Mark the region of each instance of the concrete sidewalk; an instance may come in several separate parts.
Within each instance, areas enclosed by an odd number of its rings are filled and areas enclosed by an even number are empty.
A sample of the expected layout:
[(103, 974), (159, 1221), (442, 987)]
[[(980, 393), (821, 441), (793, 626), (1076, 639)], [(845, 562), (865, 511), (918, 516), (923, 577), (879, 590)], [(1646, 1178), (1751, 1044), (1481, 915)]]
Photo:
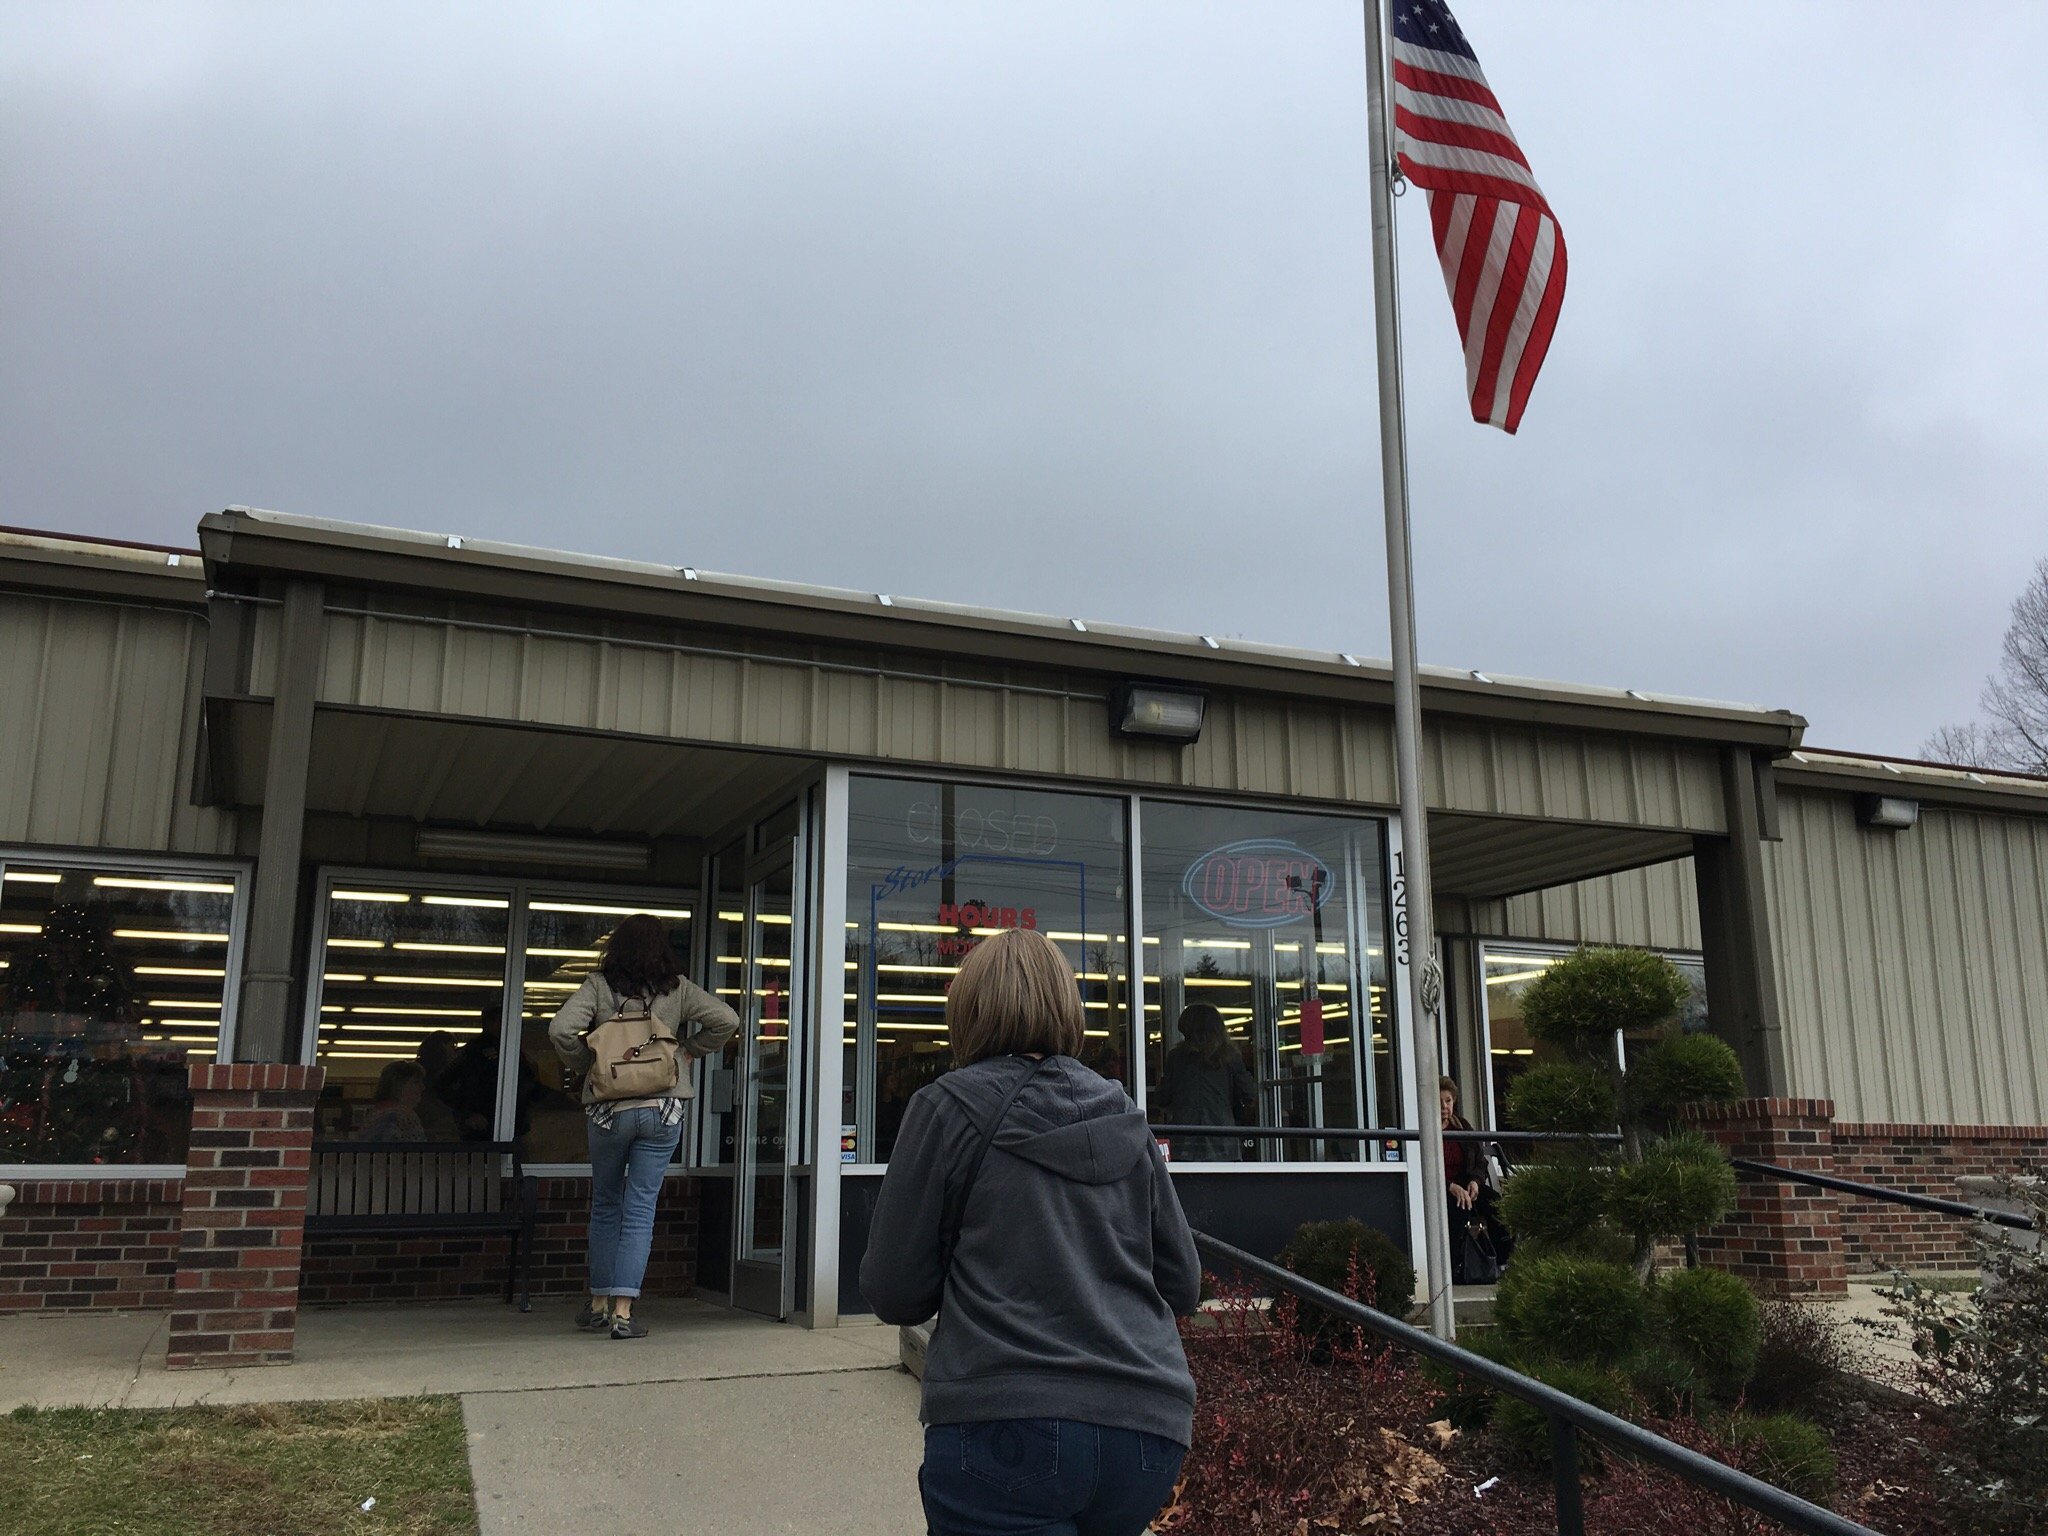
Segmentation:
[(493, 1302), (361, 1305), (306, 1311), (300, 1318), (297, 1360), (292, 1365), (233, 1370), (168, 1372), (164, 1367), (166, 1313), (0, 1316), (0, 1412), (22, 1403), (41, 1406), (146, 1407), (535, 1390), (889, 1369), (897, 1363), (897, 1331), (872, 1325), (807, 1332), (692, 1301), (650, 1299), (643, 1310), (652, 1332), (646, 1340), (616, 1341), (577, 1333), (570, 1324), (576, 1300), (541, 1301), (529, 1315)]
[(0, 1317), (0, 1413), (17, 1405), (141, 1408), (451, 1394), (461, 1397), (483, 1536), (598, 1529), (612, 1536), (665, 1536), (697, 1526), (737, 1533), (835, 1532), (850, 1536), (895, 1536), (923, 1529), (914, 1479), (922, 1448), (917, 1383), (899, 1368), (896, 1329), (858, 1325), (812, 1332), (698, 1303), (650, 1299), (642, 1304), (651, 1337), (628, 1342), (577, 1333), (570, 1324), (576, 1301), (542, 1302), (526, 1316), (495, 1303), (350, 1306), (301, 1314), (297, 1362), (283, 1367), (171, 1373), (164, 1368), (165, 1313)]

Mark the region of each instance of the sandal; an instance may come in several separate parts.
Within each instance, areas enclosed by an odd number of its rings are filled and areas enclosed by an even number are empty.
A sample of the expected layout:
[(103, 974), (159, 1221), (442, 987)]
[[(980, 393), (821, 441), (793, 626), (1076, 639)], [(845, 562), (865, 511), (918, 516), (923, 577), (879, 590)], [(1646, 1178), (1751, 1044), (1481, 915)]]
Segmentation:
[(649, 1334), (645, 1324), (635, 1317), (622, 1317), (611, 1320), (610, 1337), (615, 1340), (644, 1338)]
[(587, 1304), (575, 1317), (575, 1326), (580, 1331), (589, 1331), (607, 1329), (611, 1323), (611, 1315), (609, 1307), (600, 1309)]

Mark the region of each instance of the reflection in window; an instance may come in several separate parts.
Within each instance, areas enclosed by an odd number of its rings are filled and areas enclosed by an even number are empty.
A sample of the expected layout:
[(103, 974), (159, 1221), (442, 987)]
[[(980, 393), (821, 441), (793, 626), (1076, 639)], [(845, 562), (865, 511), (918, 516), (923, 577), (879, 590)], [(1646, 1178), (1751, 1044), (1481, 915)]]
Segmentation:
[(858, 1125), (857, 1154), (862, 1161), (886, 1161), (911, 1096), (953, 1064), (943, 1015), (946, 990), (963, 957), (984, 938), (1009, 927), (1035, 928), (1054, 939), (1079, 975), (1086, 1022), (1083, 1059), (1103, 1075), (1129, 1084), (1129, 1006), (1125, 815), (1121, 801), (1106, 797), (921, 781), (855, 778), (850, 801), (845, 1011), (846, 1085), (845, 1125)]
[(189, 1131), (188, 1062), (213, 1060), (219, 1047), (236, 893), (235, 874), (70, 868), (40, 863), (8, 863), (0, 872), (0, 1149), (0, 1164), (160, 1164), (185, 1162)]
[[(495, 1134), (510, 895), (343, 880), (329, 890), (318, 1007), (317, 1060), (327, 1071), (317, 1121), (321, 1136), (396, 1139), (393, 1128), (412, 1129), (398, 1112), (410, 1115), (426, 1139), (490, 1140)], [(411, 1064), (419, 1074), (411, 1104), (386, 1095), (411, 1076), (387, 1071), (396, 1064)], [(521, 1071), (522, 1091), (531, 1081), (531, 1072)]]
[[(1562, 1059), (1557, 1049), (1532, 1037), (1523, 1019), (1522, 998), (1528, 986), (1571, 951), (1554, 946), (1523, 946), (1489, 943), (1481, 948), (1489, 1075), (1495, 1125), (1508, 1129), (1505, 1100), (1511, 1083), (1533, 1066)], [(1686, 1034), (1707, 1029), (1704, 961), (1697, 955), (1675, 954), (1668, 956), (1688, 981), (1689, 993), (1677, 1020)], [(1628, 1040), (1620, 1039), (1625, 1063)]]
[[(1141, 813), (1148, 1113), (1158, 1123), (1304, 1128), (1398, 1124), (1384, 938), (1385, 888), (1379, 823), (1273, 811), (1148, 802)], [(1173, 1155), (1182, 1161), (1357, 1159), (1357, 1142), (1281, 1142), (1225, 1136), (1182, 1138)]]

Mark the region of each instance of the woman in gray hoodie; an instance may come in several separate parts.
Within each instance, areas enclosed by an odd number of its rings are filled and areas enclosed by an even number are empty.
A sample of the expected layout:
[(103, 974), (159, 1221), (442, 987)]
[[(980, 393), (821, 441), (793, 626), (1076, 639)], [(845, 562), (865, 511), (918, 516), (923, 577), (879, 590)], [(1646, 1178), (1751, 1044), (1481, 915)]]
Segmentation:
[(957, 1068), (912, 1097), (880, 1192), (861, 1269), (861, 1290), (881, 1320), (907, 1325), (938, 1317), (927, 1355), (921, 1416), (927, 1428), (920, 1488), (933, 1536), (986, 1536), (1030, 1530), (1052, 1536), (1135, 1536), (1169, 1498), (1192, 1433), (1194, 1393), (1175, 1318), (1197, 1307), (1201, 1268), (1160, 1150), (1128, 1094), (1075, 1059), (1083, 1041), (1083, 1013), (1074, 971), (1054, 944), (1038, 931), (1013, 929), (987, 939), (966, 957), (948, 995), (946, 1018)]

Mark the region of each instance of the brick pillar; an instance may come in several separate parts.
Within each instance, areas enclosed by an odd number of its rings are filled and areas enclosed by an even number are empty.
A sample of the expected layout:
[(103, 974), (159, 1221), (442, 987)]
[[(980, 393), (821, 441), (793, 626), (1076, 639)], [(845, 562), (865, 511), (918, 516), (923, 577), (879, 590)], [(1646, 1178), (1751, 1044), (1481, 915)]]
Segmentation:
[[(1824, 1189), (1739, 1173), (1737, 1207), (1727, 1222), (1700, 1235), (1701, 1261), (1743, 1277), (1766, 1295), (1834, 1295), (1846, 1292), (1845, 1252), (1837, 1196)], [(1833, 1102), (1819, 1099), (1757, 1098), (1721, 1105), (1696, 1105), (1686, 1108), (1686, 1122), (1719, 1142), (1732, 1156), (1804, 1171), (1833, 1174)]]
[(324, 1077), (324, 1068), (262, 1063), (225, 1063), (191, 1067), (192, 1129), (182, 1199), (182, 1227), (166, 1364), (172, 1369), (290, 1363), (294, 1343), (315, 1100)]

